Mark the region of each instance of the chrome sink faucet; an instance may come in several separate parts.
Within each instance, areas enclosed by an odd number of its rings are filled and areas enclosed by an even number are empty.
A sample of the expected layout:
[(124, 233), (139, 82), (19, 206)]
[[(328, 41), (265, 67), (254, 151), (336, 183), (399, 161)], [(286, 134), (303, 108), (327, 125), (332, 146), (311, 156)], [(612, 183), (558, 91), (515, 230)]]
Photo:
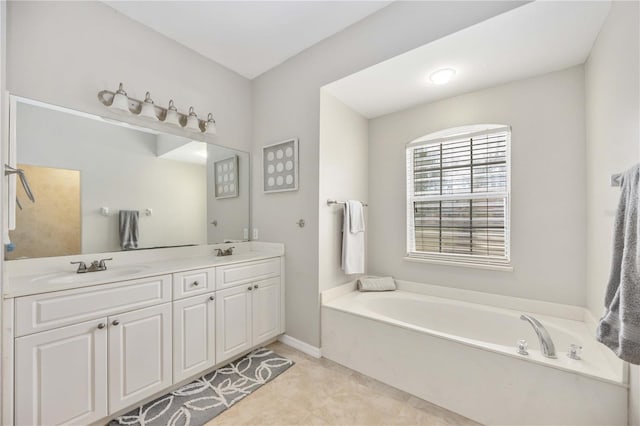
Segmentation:
[(235, 248), (233, 245), (232, 247), (228, 247), (228, 248), (223, 250), (219, 248), (215, 249), (216, 251), (216, 255), (217, 257), (224, 256), (229, 256), (233, 254), (233, 249)]
[(536, 319), (528, 315), (522, 314), (519, 318), (530, 323), (536, 333), (539, 340), (543, 356), (550, 358), (556, 358), (555, 347), (552, 339), (550, 335), (544, 326)]
[(112, 258), (104, 258), (106, 259), (94, 260), (88, 267), (84, 261), (80, 261), (70, 262), (72, 264), (78, 264), (78, 268), (76, 272), (77, 274), (83, 273), (103, 271), (107, 269), (106, 261), (114, 260)]

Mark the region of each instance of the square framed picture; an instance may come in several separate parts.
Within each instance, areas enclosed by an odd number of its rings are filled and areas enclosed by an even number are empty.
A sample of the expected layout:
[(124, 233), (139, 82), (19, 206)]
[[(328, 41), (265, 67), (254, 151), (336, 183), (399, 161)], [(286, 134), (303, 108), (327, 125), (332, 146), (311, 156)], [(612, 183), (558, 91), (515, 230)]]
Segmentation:
[(238, 197), (238, 159), (237, 155), (232, 155), (234, 156), (214, 162), (214, 176), (216, 184), (215, 187), (215, 198), (220, 199)]
[(281, 192), (286, 191), (294, 191), (298, 189), (298, 138), (293, 138), (263, 147), (263, 189), (265, 193)]

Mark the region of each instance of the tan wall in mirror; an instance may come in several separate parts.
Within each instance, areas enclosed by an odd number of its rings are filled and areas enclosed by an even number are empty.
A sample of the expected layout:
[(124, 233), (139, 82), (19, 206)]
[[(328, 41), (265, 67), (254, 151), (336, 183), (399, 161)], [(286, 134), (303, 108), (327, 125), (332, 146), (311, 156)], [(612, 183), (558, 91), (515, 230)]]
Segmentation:
[(40, 257), (72, 255), (81, 253), (80, 171), (19, 164), (20, 168), (24, 169), (36, 201), (34, 204), (29, 201), (20, 183), (17, 184), (17, 196), (21, 203), (23, 210), (17, 209), (16, 216), (16, 230), (10, 232), (11, 241), (15, 246), (14, 250), (6, 253), (6, 259), (11, 260), (26, 257)]

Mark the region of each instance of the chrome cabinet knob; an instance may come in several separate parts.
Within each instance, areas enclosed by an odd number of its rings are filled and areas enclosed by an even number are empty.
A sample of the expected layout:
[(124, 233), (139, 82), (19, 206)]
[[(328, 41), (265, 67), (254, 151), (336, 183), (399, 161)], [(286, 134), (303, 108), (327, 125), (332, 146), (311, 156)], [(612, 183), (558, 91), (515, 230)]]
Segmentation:
[(112, 323), (113, 326), (116, 326), (120, 324), (119, 320), (114, 320)]
[(198, 286), (199, 284), (199, 282), (198, 281), (194, 281), (193, 284), (194, 286)]
[(210, 296), (209, 299), (210, 301), (214, 301), (215, 299), (215, 297), (214, 296)]
[(260, 287), (257, 285), (258, 284), (254, 285), (254, 287), (252, 288), (257, 289)]
[(103, 323), (99, 323), (97, 326), (98, 329), (103, 329), (107, 326)]
[(250, 292), (252, 289), (252, 287), (250, 286), (247, 288)]

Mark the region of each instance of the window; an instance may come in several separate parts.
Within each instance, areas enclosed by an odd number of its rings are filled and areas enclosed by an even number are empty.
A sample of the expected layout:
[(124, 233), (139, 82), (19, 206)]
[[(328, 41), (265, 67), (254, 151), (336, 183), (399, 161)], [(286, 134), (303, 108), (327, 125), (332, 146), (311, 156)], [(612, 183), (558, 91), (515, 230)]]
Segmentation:
[(509, 157), (510, 131), (507, 126), (488, 126), (468, 128), (461, 134), (461, 128), (452, 129), (443, 137), (443, 132), (426, 136), (410, 143), (406, 148), (407, 168), (407, 254), (409, 258), (429, 260), (437, 262), (453, 262), (469, 265), (492, 265), (498, 267), (509, 267), (509, 192), (510, 182)]

